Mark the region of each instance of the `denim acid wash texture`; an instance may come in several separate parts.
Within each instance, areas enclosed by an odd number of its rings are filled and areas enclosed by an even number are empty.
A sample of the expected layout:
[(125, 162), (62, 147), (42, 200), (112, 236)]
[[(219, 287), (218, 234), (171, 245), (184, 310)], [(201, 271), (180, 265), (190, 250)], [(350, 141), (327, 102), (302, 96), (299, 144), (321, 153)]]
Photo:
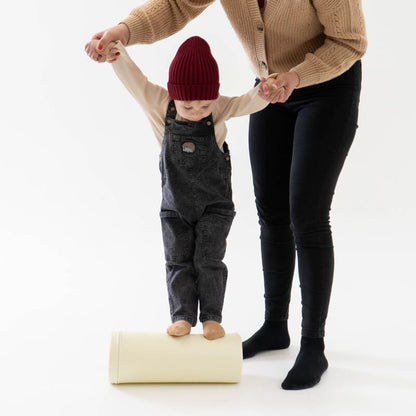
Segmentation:
[(160, 168), (162, 179), (162, 190), (161, 219), (166, 265), (166, 275), (170, 310), (172, 322), (179, 320), (186, 320), (194, 326), (197, 322), (198, 302), (200, 310), (199, 321), (214, 320), (221, 323), (223, 304), (227, 278), (227, 269), (223, 261), (226, 248), (226, 240), (235, 214), (231, 186), (231, 163), (227, 144), (224, 142), (224, 153), (219, 149), (215, 137), (213, 121), (211, 115), (198, 122), (175, 121), (176, 109), (172, 100), (168, 107), (165, 120), (165, 131), (160, 158)]
[(250, 117), (249, 138), (249, 147), (257, 209), (259, 218), (265, 294), (265, 319), (273, 321), (287, 320), (294, 269), (296, 248), (302, 300), (302, 336), (323, 338), (333, 279), (334, 259), (332, 235), (329, 219), (329, 213), (336, 184), (356, 131), (361, 84), (361, 62), (357, 61), (348, 71), (336, 78), (323, 83), (295, 90), (286, 103), (272, 104)]

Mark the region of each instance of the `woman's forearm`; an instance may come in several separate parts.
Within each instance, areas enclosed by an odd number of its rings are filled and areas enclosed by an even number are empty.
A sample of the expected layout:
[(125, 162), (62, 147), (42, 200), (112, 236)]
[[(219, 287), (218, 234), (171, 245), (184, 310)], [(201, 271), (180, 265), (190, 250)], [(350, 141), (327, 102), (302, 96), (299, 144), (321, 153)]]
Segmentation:
[(128, 42), (129, 45), (139, 43), (153, 43), (159, 40), (166, 38), (182, 29), (186, 24), (197, 16), (215, 0), (152, 0), (132, 10), (127, 18), (122, 21), (127, 27), (130, 35)]

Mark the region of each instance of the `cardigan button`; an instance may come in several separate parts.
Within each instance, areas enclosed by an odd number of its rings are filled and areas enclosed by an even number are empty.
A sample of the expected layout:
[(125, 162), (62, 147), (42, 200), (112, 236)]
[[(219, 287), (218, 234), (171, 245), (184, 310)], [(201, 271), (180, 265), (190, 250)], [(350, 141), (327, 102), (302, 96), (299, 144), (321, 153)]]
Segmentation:
[(263, 32), (263, 26), (260, 24), (257, 25), (257, 29), (259, 32)]

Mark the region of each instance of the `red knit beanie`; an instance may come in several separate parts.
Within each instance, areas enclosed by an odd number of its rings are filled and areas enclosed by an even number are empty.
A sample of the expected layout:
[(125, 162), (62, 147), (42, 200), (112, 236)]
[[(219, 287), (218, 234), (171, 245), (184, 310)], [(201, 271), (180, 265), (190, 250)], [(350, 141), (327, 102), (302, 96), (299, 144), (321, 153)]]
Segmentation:
[(200, 100), (213, 100), (218, 97), (219, 85), (219, 74), (217, 62), (212, 55), (208, 43), (197, 35), (186, 40), (179, 48), (170, 66), (169, 71), (168, 91), (171, 98), (175, 100), (185, 101)]

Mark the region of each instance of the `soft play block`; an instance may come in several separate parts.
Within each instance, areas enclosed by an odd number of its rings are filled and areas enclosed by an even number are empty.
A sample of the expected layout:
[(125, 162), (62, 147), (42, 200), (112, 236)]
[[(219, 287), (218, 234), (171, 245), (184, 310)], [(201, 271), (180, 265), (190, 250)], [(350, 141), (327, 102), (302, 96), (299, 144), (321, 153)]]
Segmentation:
[(237, 333), (228, 334), (224, 337), (216, 340), (210, 341), (204, 338), (203, 335), (193, 334), (180, 337), (173, 337), (166, 334), (157, 333), (121, 332), (113, 332), (111, 340), (109, 371), (110, 382), (114, 384), (129, 383), (237, 383), (241, 380), (242, 360), (242, 339)]

